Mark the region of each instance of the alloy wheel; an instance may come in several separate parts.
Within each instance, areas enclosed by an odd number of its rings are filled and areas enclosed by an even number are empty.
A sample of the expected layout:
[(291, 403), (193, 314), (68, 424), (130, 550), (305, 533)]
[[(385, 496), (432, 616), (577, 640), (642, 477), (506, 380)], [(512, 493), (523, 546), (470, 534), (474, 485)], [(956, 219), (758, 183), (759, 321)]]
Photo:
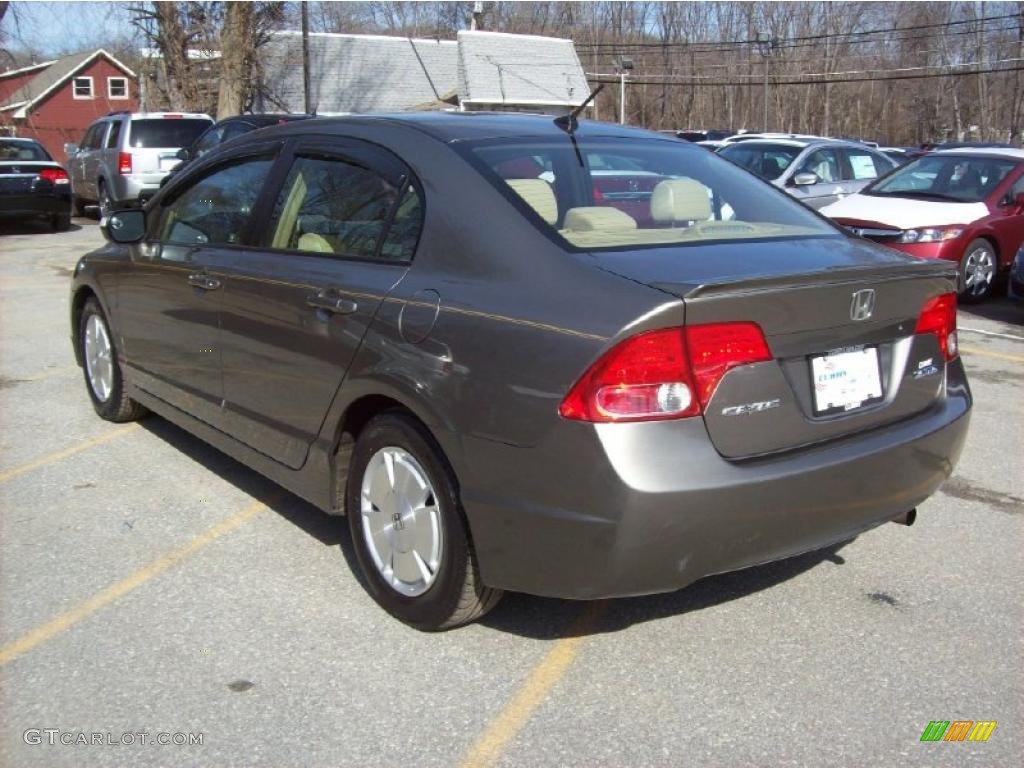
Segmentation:
[(105, 403), (110, 397), (113, 387), (113, 371), (112, 348), (109, 335), (105, 324), (100, 316), (93, 314), (88, 317), (84, 333), (84, 354), (89, 385), (94, 395), (100, 402)]
[(434, 488), (422, 466), (409, 452), (397, 447), (383, 447), (374, 454), (367, 465), (362, 479), (360, 501), (363, 534), (367, 548), (380, 575), (391, 588), (404, 596), (415, 597), (426, 592), (435, 581), (441, 561), (444, 536), (440, 509)]
[(984, 295), (990, 288), (995, 276), (995, 258), (989, 249), (982, 247), (973, 249), (965, 258), (964, 273), (964, 290), (969, 296), (976, 297)]

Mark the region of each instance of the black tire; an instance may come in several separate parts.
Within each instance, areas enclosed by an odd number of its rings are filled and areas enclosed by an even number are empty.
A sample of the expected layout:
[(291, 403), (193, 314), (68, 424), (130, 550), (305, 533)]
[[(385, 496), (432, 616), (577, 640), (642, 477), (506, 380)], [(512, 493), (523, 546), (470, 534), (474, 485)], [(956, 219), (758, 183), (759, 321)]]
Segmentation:
[(82, 217), (86, 216), (86, 209), (85, 201), (76, 195), (72, 195), (72, 212), (75, 217)]
[[(137, 420), (147, 413), (145, 407), (129, 398), (125, 391), (123, 376), (113, 335), (103, 312), (95, 298), (90, 298), (85, 302), (79, 320), (77, 344), (81, 360), (86, 389), (96, 413), (103, 419), (114, 422), (127, 422)], [(86, 359), (86, 351), (85, 336), (89, 320), (91, 316), (96, 316), (103, 325), (110, 341), (111, 354), (112, 384), (106, 399), (102, 400), (98, 397), (90, 380), (89, 368)]]
[[(346, 491), (346, 507), (353, 544), (369, 593), (378, 604), (394, 617), (415, 628), (426, 631), (446, 630), (475, 621), (494, 607), (504, 592), (487, 587), (481, 581), (476, 557), (459, 497), (457, 481), (443, 453), (427, 430), (415, 419), (399, 410), (378, 415), (368, 423), (358, 437), (351, 458)], [(361, 502), (363, 476), (371, 459), (381, 448), (396, 447), (408, 452), (424, 470), (434, 491), (435, 502), (440, 511), (443, 546), (434, 581), (422, 594), (412, 597), (400, 593), (387, 582), (378, 570), (365, 540)]]
[(97, 190), (97, 200), (98, 218), (101, 220), (113, 210), (113, 203), (109, 195), (106, 184), (103, 180), (99, 180)]
[(71, 223), (71, 218), (70, 213), (65, 213), (61, 214), (54, 214), (51, 218), (51, 227), (54, 232), (63, 232), (69, 230)]
[[(965, 250), (959, 265), (959, 299), (962, 303), (969, 304), (981, 302), (991, 295), (998, 276), (998, 259), (992, 244), (987, 240), (979, 238), (971, 242)], [(976, 277), (972, 285), (967, 285), (970, 274), (978, 275), (979, 264), (988, 280)], [(988, 272), (987, 266), (991, 266), (991, 273)]]

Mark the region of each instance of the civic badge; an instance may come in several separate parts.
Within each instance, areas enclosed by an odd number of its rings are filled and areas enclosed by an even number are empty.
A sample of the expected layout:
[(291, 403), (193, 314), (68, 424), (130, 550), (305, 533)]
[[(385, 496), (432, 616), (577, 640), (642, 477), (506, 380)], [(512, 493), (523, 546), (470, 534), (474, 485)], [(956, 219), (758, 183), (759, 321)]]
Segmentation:
[(850, 308), (850, 318), (854, 321), (864, 321), (870, 319), (872, 316), (875, 304), (875, 293), (874, 289), (863, 289), (853, 293)]

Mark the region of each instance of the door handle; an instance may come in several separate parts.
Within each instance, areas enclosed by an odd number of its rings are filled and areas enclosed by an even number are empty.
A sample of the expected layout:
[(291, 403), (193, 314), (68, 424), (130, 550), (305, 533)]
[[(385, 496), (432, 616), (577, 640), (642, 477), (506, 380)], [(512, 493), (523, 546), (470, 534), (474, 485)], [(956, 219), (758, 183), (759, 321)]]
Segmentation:
[(358, 308), (358, 304), (354, 301), (339, 295), (336, 291), (329, 289), (325, 289), (307, 297), (306, 302), (308, 306), (334, 314), (352, 314), (356, 312)]
[(187, 279), (188, 283), (193, 286), (205, 290), (214, 290), (221, 287), (221, 281), (206, 274), (197, 273), (195, 274), (190, 274)]

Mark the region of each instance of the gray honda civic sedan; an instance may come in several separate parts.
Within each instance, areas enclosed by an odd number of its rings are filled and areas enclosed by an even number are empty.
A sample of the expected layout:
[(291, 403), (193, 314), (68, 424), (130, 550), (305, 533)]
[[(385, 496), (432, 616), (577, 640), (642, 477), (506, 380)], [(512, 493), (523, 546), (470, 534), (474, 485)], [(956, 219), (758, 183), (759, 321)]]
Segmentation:
[(435, 631), (472, 621), (494, 606), (504, 590), (580, 599), (649, 594), (681, 588), (696, 579), (821, 548), (890, 521), (906, 522), (954, 469), (968, 428), (971, 395), (956, 345), (956, 270), (856, 240), (775, 188), (705, 150), (625, 126), (524, 115), (436, 113), (304, 121), (253, 133), (208, 154), (162, 189), (144, 210), (115, 212), (102, 225), (110, 244), (81, 258), (74, 273), (71, 306), (72, 339), (91, 402), (102, 418), (123, 422), (155, 411), (331, 514), (346, 514), (367, 587), (380, 606), (411, 626)]

